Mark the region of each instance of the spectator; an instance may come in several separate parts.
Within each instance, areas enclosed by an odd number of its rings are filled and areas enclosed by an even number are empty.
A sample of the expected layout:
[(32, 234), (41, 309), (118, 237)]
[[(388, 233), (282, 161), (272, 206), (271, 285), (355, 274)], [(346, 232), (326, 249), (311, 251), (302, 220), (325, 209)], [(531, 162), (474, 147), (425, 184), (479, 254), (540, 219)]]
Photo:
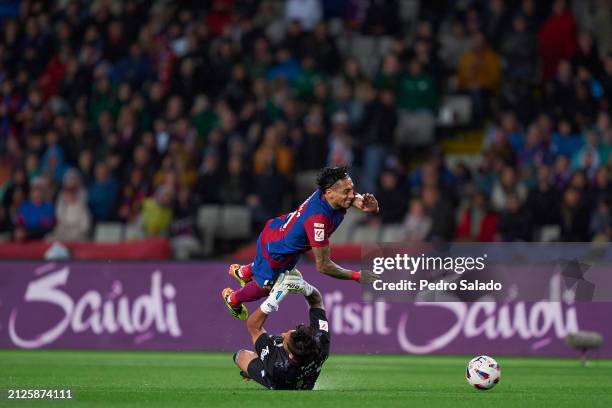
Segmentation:
[(604, 200), (599, 203), (596, 210), (591, 217), (590, 226), (590, 231), (593, 241), (608, 242), (612, 236), (612, 217), (610, 213), (610, 201)]
[(487, 196), (478, 190), (473, 196), (470, 204), (461, 211), (459, 218), (456, 231), (456, 239), (470, 242), (474, 241), (483, 242), (489, 242), (494, 240), (498, 231), (498, 216), (489, 208)]
[(565, 0), (555, 0), (552, 7), (552, 13), (542, 25), (538, 33), (538, 37), (540, 56), (542, 63), (543, 77), (546, 81), (553, 76), (561, 59), (573, 57), (576, 51), (577, 46), (576, 33), (577, 35), (576, 22), (574, 16), (568, 9), (567, 4)]
[(349, 122), (348, 116), (345, 112), (339, 111), (332, 118), (332, 131), (329, 137), (330, 141), (329, 154), (327, 161), (327, 166), (336, 166), (340, 167), (345, 166), (350, 166), (353, 164), (354, 156), (352, 146), (353, 148), (353, 139), (348, 132)]
[(307, 43), (318, 66), (325, 72), (331, 74), (335, 74), (341, 65), (341, 61), (335, 38), (329, 34), (328, 25), (324, 22), (319, 22), (315, 27), (312, 36), (312, 40)]
[(530, 211), (530, 218), (535, 227), (557, 224), (559, 220), (557, 219), (560, 195), (553, 185), (553, 179), (550, 168), (545, 165), (540, 165), (537, 170), (537, 185), (529, 191), (527, 198), (525, 207)]
[(589, 213), (583, 204), (583, 198), (579, 190), (568, 188), (563, 195), (559, 216), (561, 229), (561, 240), (565, 242), (584, 242), (589, 241), (590, 237), (589, 231), (590, 221)]
[(121, 188), (119, 210), (118, 209), (119, 217), (123, 222), (132, 223), (136, 221), (141, 211), (142, 204), (145, 199), (149, 195), (150, 189), (149, 181), (144, 176), (144, 170), (140, 167), (133, 167), (129, 172), (128, 180)]
[(141, 213), (142, 223), (146, 236), (164, 236), (168, 234), (173, 217), (173, 212), (174, 190), (171, 186), (161, 185), (156, 191), (154, 196), (146, 199), (143, 201)]
[(593, 179), (601, 163), (601, 158), (599, 154), (599, 142), (598, 134), (594, 131), (587, 131), (584, 140), (582, 148), (574, 152), (571, 161), (572, 167), (586, 172), (589, 179)]
[(58, 195), (55, 209), (57, 222), (52, 232), (46, 237), (48, 240), (69, 241), (80, 241), (87, 240), (91, 225), (91, 215), (87, 205), (86, 191), (82, 186), (80, 176), (77, 170), (71, 169), (66, 172), (64, 176), (62, 188)]
[(527, 196), (527, 190), (524, 184), (519, 181), (514, 168), (508, 166), (503, 169), (499, 181), (494, 185), (493, 189), (491, 201), (493, 209), (498, 212), (503, 210), (507, 201), (507, 197), (511, 194), (515, 195), (521, 204), (524, 202)]
[(376, 183), (381, 170), (383, 167), (389, 148), (393, 143), (394, 134), (398, 119), (395, 107), (395, 96), (392, 90), (382, 89), (378, 96), (374, 96), (372, 100), (365, 106), (363, 121), (360, 127), (361, 143), (363, 149), (364, 173), (362, 178), (363, 188), (366, 191), (375, 191)]
[(219, 193), (221, 203), (232, 205), (243, 205), (250, 189), (250, 185), (247, 174), (244, 169), (242, 159), (239, 155), (232, 155), (228, 161), (227, 173)]
[(581, 137), (573, 131), (573, 126), (570, 120), (566, 118), (562, 118), (559, 122), (557, 130), (553, 135), (552, 142), (552, 147), (556, 153), (556, 154), (571, 157), (576, 151), (580, 150), (583, 144), (583, 141)]
[(460, 60), (458, 68), (458, 85), (461, 90), (472, 92), (480, 92), (493, 93), (497, 91), (501, 80), (501, 63), (497, 54), (486, 42), (485, 35), (480, 32), (472, 36), (472, 41), (471, 48), (463, 54)]
[(529, 31), (528, 24), (525, 17), (521, 14), (517, 14), (513, 19), (512, 24), (512, 30), (505, 35), (501, 42), (500, 51), (505, 63), (508, 78), (516, 80), (532, 82), (535, 78), (537, 67), (537, 44), (535, 36), (533, 32)]
[(437, 87), (433, 78), (428, 75), (423, 73), (421, 65), (417, 60), (411, 60), (409, 67), (409, 73), (400, 80), (398, 100), (398, 107), (412, 111), (424, 110), (434, 114), (437, 108), (438, 98)]
[(529, 213), (516, 194), (510, 194), (507, 198), (505, 209), (501, 213), (499, 217), (499, 232), (503, 241), (509, 242), (520, 241), (532, 241), (532, 223)]
[(329, 154), (328, 149), (329, 148), (324, 121), (322, 109), (321, 105), (312, 105), (304, 119), (304, 129), (297, 131), (294, 139), (296, 147), (296, 152), (295, 156), (301, 158), (296, 164), (300, 171), (313, 170), (319, 169), (323, 167)]
[(218, 196), (219, 192), (218, 186), (219, 186), (222, 180), (222, 176), (219, 170), (219, 159), (217, 154), (211, 152), (205, 155), (198, 171), (198, 178), (195, 189), (195, 196), (198, 203), (207, 204), (217, 203), (219, 200)]
[(439, 56), (446, 68), (448, 70), (452, 72), (457, 68), (462, 55), (467, 52), (471, 44), (471, 39), (467, 36), (465, 26), (460, 19), (453, 19), (448, 29), (442, 32), (440, 39), (441, 45)]
[(88, 204), (95, 221), (112, 221), (115, 217), (115, 211), (118, 195), (118, 183), (110, 173), (108, 165), (104, 162), (99, 162), (95, 165), (94, 180), (88, 187)]
[(414, 199), (410, 201), (409, 211), (405, 218), (403, 223), (404, 231), (404, 240), (412, 242), (422, 242), (426, 239), (430, 232), (432, 221), (430, 217), (426, 213), (423, 203), (420, 199)]
[(31, 181), (29, 196), (19, 207), (17, 212), (15, 236), (16, 240), (33, 239), (42, 239), (45, 235), (51, 231), (55, 223), (55, 209), (53, 204), (46, 199), (48, 184), (43, 177), (39, 177)]
[(501, 80), (501, 62), (498, 55), (486, 42), (486, 38), (482, 32), (477, 32), (472, 37), (472, 41), (471, 48), (462, 55), (458, 67), (458, 89), (470, 95), (476, 113), (472, 119), (474, 123), (478, 123), (489, 114), (491, 98), (497, 93)]
[(285, 17), (287, 21), (298, 21), (303, 29), (307, 31), (312, 31), (322, 18), (323, 16), (322, 8), (319, 0), (288, 0), (285, 5)]
[(171, 242), (175, 259), (183, 260), (189, 259), (190, 255), (200, 247), (200, 243), (197, 237), (196, 218), (197, 208), (192, 199), (190, 190), (186, 187), (181, 187), (178, 192), (174, 206), (173, 218), (170, 229)]
[(449, 241), (454, 237), (455, 222), (454, 211), (448, 201), (442, 199), (439, 189), (435, 187), (427, 187), (422, 190), (421, 198), (425, 207), (427, 215), (432, 221), (431, 227), (426, 240), (433, 241)]
[(398, 177), (392, 170), (384, 170), (380, 176), (380, 186), (376, 194), (381, 210), (379, 215), (379, 219), (382, 224), (396, 224), (401, 222), (404, 218), (406, 212), (408, 197), (408, 192), (398, 182)]
[(291, 150), (286, 146), (280, 143), (279, 136), (277, 130), (274, 126), (269, 126), (265, 131), (264, 138), (261, 145), (256, 149), (254, 156), (254, 172), (255, 176), (262, 174), (270, 164), (273, 166), (277, 172), (285, 177), (289, 177), (293, 171), (293, 156)]

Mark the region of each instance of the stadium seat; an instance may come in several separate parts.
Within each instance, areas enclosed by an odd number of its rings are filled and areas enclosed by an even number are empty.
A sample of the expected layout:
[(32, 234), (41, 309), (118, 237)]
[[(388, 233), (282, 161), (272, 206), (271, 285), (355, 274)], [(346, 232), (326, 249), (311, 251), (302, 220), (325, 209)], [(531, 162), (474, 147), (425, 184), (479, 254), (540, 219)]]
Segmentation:
[(250, 237), (251, 233), (251, 211), (248, 206), (226, 205), (221, 208), (221, 216), (220, 218), (221, 222), (218, 231), (217, 236), (224, 239), (246, 239)]
[(381, 233), (380, 242), (390, 243), (395, 242), (400, 242), (404, 240), (405, 233), (404, 232), (404, 228), (402, 224), (391, 224), (383, 226)]
[(94, 240), (97, 242), (119, 242), (123, 240), (124, 233), (124, 229), (123, 224), (116, 222), (101, 222), (96, 224), (94, 232)]
[(400, 16), (402, 21), (409, 24), (417, 20), (419, 12), (419, 0), (400, 0), (399, 4), (400, 8)]
[(468, 96), (462, 95), (450, 95), (444, 97), (440, 106), (437, 124), (440, 126), (450, 127), (467, 125), (470, 123), (472, 116), (472, 101)]
[(221, 212), (221, 207), (218, 205), (203, 205), (198, 208), (197, 222), (198, 228), (199, 228), (203, 238), (203, 255), (209, 255), (212, 253), (214, 246), (214, 239), (219, 225)]
[(381, 230), (379, 226), (366, 225), (362, 225), (357, 227), (352, 235), (353, 241), (355, 243), (374, 243), (378, 242)]
[(454, 168), (458, 163), (462, 163), (468, 167), (472, 171), (476, 171), (482, 162), (483, 158), (482, 154), (449, 154), (445, 156), (446, 160), (447, 166), (450, 169)]
[(359, 36), (354, 38), (349, 47), (349, 51), (358, 61), (365, 74), (373, 76), (378, 68), (379, 62), (375, 47), (375, 38), (368, 36)]
[(124, 231), (125, 235), (124, 238), (126, 241), (133, 240), (137, 240), (145, 238), (146, 235), (140, 223), (135, 223), (137, 224), (127, 224), (125, 227)]
[(398, 145), (416, 147), (429, 146), (435, 142), (435, 119), (432, 113), (426, 111), (412, 112), (400, 110), (398, 116), (398, 124), (395, 133), (395, 140)]
[(536, 235), (536, 241), (543, 242), (555, 242), (560, 241), (561, 235), (561, 229), (559, 225), (544, 225)]

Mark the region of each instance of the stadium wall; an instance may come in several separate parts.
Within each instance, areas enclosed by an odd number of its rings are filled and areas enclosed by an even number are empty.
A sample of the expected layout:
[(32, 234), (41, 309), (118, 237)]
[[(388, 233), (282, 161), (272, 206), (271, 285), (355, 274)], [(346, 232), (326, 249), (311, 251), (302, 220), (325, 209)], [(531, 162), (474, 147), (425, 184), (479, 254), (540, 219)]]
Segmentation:
[[(227, 312), (220, 296), (221, 288), (237, 285), (226, 273), (227, 264), (216, 262), (185, 263), (133, 262), (5, 262), (0, 264), (0, 348), (121, 349), (232, 351), (250, 346), (244, 322), (234, 320)], [(608, 341), (612, 336), (612, 326), (609, 321), (612, 303), (573, 304), (544, 302), (526, 303), (374, 303), (362, 301), (361, 287), (353, 282), (343, 282), (320, 275), (311, 263), (303, 262), (300, 269), (306, 278), (320, 288), (325, 300), (332, 336), (332, 351), (338, 353), (483, 354), (536, 356), (572, 356), (576, 354), (564, 345), (564, 335), (577, 329), (599, 331)], [(277, 313), (269, 318), (268, 332), (279, 332), (307, 320), (306, 304), (299, 296), (289, 296)], [(612, 358), (612, 347), (607, 341), (597, 355)]]

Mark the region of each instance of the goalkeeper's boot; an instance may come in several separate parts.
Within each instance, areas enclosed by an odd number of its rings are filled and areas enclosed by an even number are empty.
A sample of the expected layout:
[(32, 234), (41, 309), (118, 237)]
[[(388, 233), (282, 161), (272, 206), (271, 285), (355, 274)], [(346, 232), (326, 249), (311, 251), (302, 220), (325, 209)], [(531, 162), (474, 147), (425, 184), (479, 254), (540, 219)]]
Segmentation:
[(241, 287), (244, 287), (251, 279), (252, 281), (252, 277), (243, 277), (243, 275), (241, 269), (241, 265), (237, 264), (231, 264), (229, 267), (228, 274), (236, 279), (240, 283)]
[(239, 320), (246, 320), (248, 316), (248, 310), (244, 304), (236, 305), (232, 305), (231, 300), (232, 289), (228, 287), (222, 291), (222, 297), (226, 305), (232, 316)]

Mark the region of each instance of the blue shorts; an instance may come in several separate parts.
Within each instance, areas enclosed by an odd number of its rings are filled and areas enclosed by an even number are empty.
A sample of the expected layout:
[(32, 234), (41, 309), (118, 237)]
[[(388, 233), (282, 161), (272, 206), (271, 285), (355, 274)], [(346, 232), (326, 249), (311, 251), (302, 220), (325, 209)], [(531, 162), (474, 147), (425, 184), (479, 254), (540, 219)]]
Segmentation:
[(264, 255), (261, 246), (261, 239), (259, 238), (257, 242), (256, 251), (256, 255), (252, 264), (252, 267), (254, 279), (261, 288), (267, 287), (271, 288), (279, 275), (294, 268), (300, 260), (301, 255), (296, 255), (280, 267), (273, 267)]

